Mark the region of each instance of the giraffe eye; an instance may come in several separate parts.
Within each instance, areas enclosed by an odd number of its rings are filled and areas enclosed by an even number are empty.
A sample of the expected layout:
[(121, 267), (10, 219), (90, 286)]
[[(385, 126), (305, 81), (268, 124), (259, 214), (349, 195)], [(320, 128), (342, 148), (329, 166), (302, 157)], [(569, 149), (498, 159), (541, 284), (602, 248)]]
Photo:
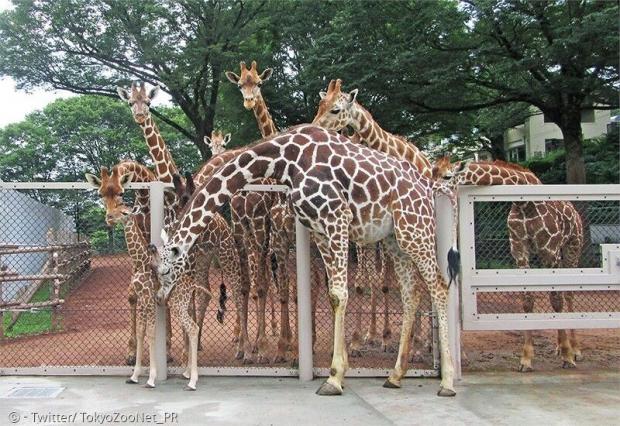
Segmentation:
[(334, 109), (333, 109), (329, 112), (333, 114), (338, 114), (340, 111), (340, 109), (336, 108)]
[(128, 102), (129, 106), (132, 106), (136, 103), (134, 101), (130, 101)]

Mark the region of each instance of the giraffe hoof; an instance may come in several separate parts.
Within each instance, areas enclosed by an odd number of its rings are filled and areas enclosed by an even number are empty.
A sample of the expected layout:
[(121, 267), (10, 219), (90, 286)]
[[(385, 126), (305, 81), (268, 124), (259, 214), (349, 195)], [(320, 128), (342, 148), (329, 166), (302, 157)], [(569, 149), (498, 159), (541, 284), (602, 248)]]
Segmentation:
[(392, 382), (388, 377), (382, 386), (385, 388), (396, 389), (400, 389), (401, 387), (400, 383), (397, 384)]
[(437, 396), (446, 397), (453, 397), (457, 394), (456, 393), (454, 390), (441, 387), (440, 386), (439, 392), (438, 390)]
[(257, 359), (257, 364), (269, 364), (270, 362), (268, 357), (264, 355), (259, 355)]
[(182, 375), (182, 377), (186, 379), (190, 379), (190, 373), (187, 372), (183, 372)]
[(523, 364), (521, 364), (518, 369), (519, 372), (527, 373), (532, 372), (534, 371), (532, 367), (531, 366), (527, 366)]
[(576, 365), (573, 363), (575, 362), (563, 361), (562, 366), (563, 369), (569, 369), (576, 368)]
[(316, 392), (317, 395), (325, 396), (329, 396), (342, 395), (342, 390), (337, 387), (326, 381), (320, 387)]
[(139, 384), (139, 382), (138, 381), (134, 381), (132, 378), (128, 378), (125, 382), (127, 384)]
[(281, 363), (285, 363), (286, 361), (286, 357), (282, 355), (276, 355), (273, 360), (273, 363), (276, 364)]
[(136, 360), (135, 356), (127, 356), (125, 360), (127, 366), (128, 365), (135, 365)]
[(242, 351), (238, 351), (235, 355), (235, 359), (240, 360), (244, 358), (244, 352)]
[(243, 364), (245, 365), (254, 364), (254, 363), (253, 359), (248, 357), (249, 358), (243, 358)]
[(186, 391), (196, 391), (196, 387), (193, 387), (189, 385), (186, 385), (183, 390)]
[(154, 389), (155, 387), (155, 385), (153, 384), (149, 384), (148, 382), (142, 387), (149, 389)]
[(584, 360), (584, 359), (583, 355), (579, 352), (574, 354), (574, 361), (576, 362), (580, 362)]

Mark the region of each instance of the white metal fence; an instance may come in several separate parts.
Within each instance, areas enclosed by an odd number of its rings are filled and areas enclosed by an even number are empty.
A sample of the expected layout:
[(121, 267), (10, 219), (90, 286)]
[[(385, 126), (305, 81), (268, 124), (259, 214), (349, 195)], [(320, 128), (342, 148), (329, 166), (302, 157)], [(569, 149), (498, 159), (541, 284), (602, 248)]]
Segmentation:
[[(535, 186), (489, 186), (485, 187), (465, 186), (459, 187), (459, 234), (462, 265), (462, 322), (464, 330), (513, 330), (599, 328), (620, 328), (620, 234), (613, 232), (620, 224), (620, 185), (539, 185)], [(513, 202), (543, 201), (572, 201), (583, 219), (585, 234), (583, 251), (578, 268), (545, 268), (534, 260), (530, 268), (518, 270), (510, 254), (508, 236), (505, 227), (508, 209)], [(571, 293), (575, 306), (573, 311), (554, 312), (545, 300), (550, 291)], [(521, 300), (526, 291), (537, 297), (534, 312), (523, 312)]]

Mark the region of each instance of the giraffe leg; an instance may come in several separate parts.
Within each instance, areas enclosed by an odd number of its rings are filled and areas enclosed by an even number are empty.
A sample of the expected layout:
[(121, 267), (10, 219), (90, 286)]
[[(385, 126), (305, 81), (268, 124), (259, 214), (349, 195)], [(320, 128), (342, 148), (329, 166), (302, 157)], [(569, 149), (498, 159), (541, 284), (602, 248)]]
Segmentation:
[(362, 324), (362, 314), (364, 302), (362, 282), (367, 273), (366, 268), (367, 268), (366, 257), (367, 248), (356, 244), (354, 246), (357, 253), (357, 265), (354, 283), (355, 297), (357, 304), (354, 314), (355, 316), (354, 329), (349, 349), (351, 357), (361, 357), (362, 340), (361, 336)]
[(399, 345), (399, 350), (395, 367), (384, 384), (385, 388), (400, 388), (402, 379), (406, 373), (408, 366), (408, 357), (411, 340), (411, 333), (414, 317), (420, 298), (419, 286), (413, 280), (415, 267), (412, 260), (398, 249), (394, 240), (384, 245), (388, 248), (401, 289), (401, 296), (403, 308), (401, 334)]
[[(576, 366), (570, 342), (566, 330), (557, 330), (557, 347), (556, 352), (561, 355), (562, 363), (562, 368), (572, 368)], [(553, 309), (556, 312), (563, 312), (563, 297), (561, 292), (553, 291), (549, 293), (549, 299)]]
[(203, 326), (207, 308), (211, 298), (209, 276), (210, 266), (213, 259), (213, 254), (209, 251), (202, 251), (199, 256), (200, 260), (199, 259), (196, 275), (196, 284), (203, 289), (198, 291), (195, 297), (195, 304), (194, 306), (197, 324), (199, 328), (198, 339), (198, 350), (201, 351), (202, 349), (201, 339)]
[(395, 228), (395, 236), (402, 251), (410, 256), (427, 287), (431, 296), (433, 304), (437, 314), (442, 379), (438, 396), (452, 396), (456, 394), (453, 383), (454, 377), (454, 368), (449, 347), (447, 306), (448, 296), (448, 289), (447, 284), (438, 270), (438, 266), (436, 261), (435, 236), (434, 222), (430, 218), (431, 224), (422, 238), (419, 235), (421, 230), (411, 223), (416, 223), (418, 219), (415, 220), (407, 216), (410, 214), (395, 210), (394, 216)]
[[(522, 236), (528, 236), (527, 231), (524, 227), (521, 215), (518, 208), (513, 205), (507, 221), (511, 254), (515, 260), (517, 268), (522, 269), (526, 269), (530, 267), (529, 262), (529, 242)], [(525, 330), (523, 333), (524, 337), (524, 341), (520, 358), (520, 364), (518, 370), (522, 372), (529, 372), (533, 371), (532, 362), (534, 354), (534, 350), (531, 330)], [(535, 295), (530, 292), (523, 293), (523, 309), (525, 313), (531, 313), (534, 309)]]
[[(573, 353), (575, 361), (583, 361), (583, 356), (581, 352), (581, 348), (574, 329), (568, 330), (570, 343)], [(565, 300), (567, 304), (567, 308), (568, 312), (574, 312), (574, 293), (569, 291), (563, 293)]]
[[(523, 332), (524, 336), (524, 342), (520, 359), (519, 371), (524, 372), (529, 372), (533, 371), (532, 364), (534, 353), (532, 334), (532, 330), (526, 330)], [(535, 298), (531, 292), (526, 292), (523, 297), (523, 308), (524, 312), (529, 313), (533, 312)]]
[[(149, 301), (149, 314), (147, 315), (146, 336), (148, 342), (149, 348), (149, 377), (145, 385), (146, 387), (153, 388), (155, 387), (155, 382), (157, 374), (156, 366), (155, 351), (155, 313), (156, 307), (154, 301)], [(154, 284), (152, 288), (155, 288)]]
[(130, 307), (130, 336), (128, 344), (127, 353), (125, 359), (126, 365), (134, 365), (136, 361), (136, 331), (137, 297), (133, 280), (132, 280), (129, 286), (128, 291), (128, 300)]
[[(197, 362), (197, 352), (199, 328), (189, 312), (190, 308), (185, 298), (175, 298), (173, 301), (173, 308), (177, 313), (184, 330), (188, 337), (188, 346), (187, 355), (189, 375), (189, 382), (185, 388), (185, 390), (196, 390), (196, 385), (198, 377)], [(188, 288), (187, 284), (177, 289), (177, 291), (191, 291), (191, 287)]]
[[(251, 355), (252, 351), (247, 329), (248, 325), (248, 308), (251, 286), (249, 264), (249, 255), (244, 236), (242, 221), (236, 208), (233, 202), (231, 203), (232, 239), (235, 253), (231, 252), (226, 256), (220, 255), (220, 260), (222, 257), (226, 260), (225, 265), (238, 265), (238, 268), (231, 266), (224, 272), (228, 274), (234, 273), (233, 277), (235, 277), (233, 285), (236, 289), (234, 296), (234, 300), (239, 318), (239, 333), (236, 338), (237, 348), (235, 356), (236, 359), (243, 359), (243, 363), (252, 363)], [(231, 246), (228, 240), (226, 246)]]
[(389, 295), (390, 281), (392, 277), (392, 270), (391, 272), (393, 262), (389, 259), (385, 259), (383, 263), (384, 267), (383, 268), (384, 282), (381, 291), (383, 298), (383, 325), (381, 346), (383, 351), (386, 352), (391, 351), (391, 346), (392, 332), (390, 327), (389, 314)]
[(126, 380), (126, 384), (137, 384), (141, 370), (142, 365), (143, 345), (145, 326), (145, 317), (144, 313), (145, 307), (143, 301), (137, 301), (136, 305), (136, 317), (134, 318), (135, 324), (134, 329), (136, 333), (135, 340), (136, 338), (135, 359), (133, 372), (130, 378)]
[(332, 360), (329, 377), (317, 391), (318, 395), (342, 395), (344, 375), (348, 367), (348, 362), (345, 341), (345, 329), (344, 324), (347, 301), (348, 301), (347, 280), (348, 246), (348, 227), (352, 216), (349, 210), (340, 212), (336, 211), (336, 216), (327, 221), (327, 236), (317, 236), (316, 241), (324, 261), (329, 279), (329, 297), (334, 316), (334, 343)]
[(280, 331), (280, 335), (277, 346), (277, 352), (273, 363), (286, 362), (286, 352), (290, 349), (292, 337), (292, 333), (290, 328), (289, 307), (289, 282), (287, 274), (288, 250), (288, 240), (284, 238), (275, 236), (275, 238), (272, 238), (274, 254), (276, 258), (277, 266), (274, 276), (278, 292), (280, 304), (280, 320), (281, 326)]

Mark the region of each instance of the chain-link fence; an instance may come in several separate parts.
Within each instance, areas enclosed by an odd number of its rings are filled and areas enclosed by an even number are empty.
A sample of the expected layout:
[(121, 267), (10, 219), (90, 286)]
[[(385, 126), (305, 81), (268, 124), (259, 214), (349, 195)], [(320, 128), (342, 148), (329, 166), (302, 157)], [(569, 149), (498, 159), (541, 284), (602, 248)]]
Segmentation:
[[(135, 298), (131, 289), (132, 272), (136, 267), (128, 251), (123, 224), (109, 227), (105, 221), (105, 210), (96, 191), (89, 191), (86, 184), (42, 185), (32, 184), (26, 189), (13, 189), (5, 183), (0, 190), (0, 301), (2, 316), (0, 343), (0, 370), (7, 372), (30, 371), (57, 371), (49, 367), (70, 367), (94, 373), (129, 371), (109, 368), (131, 365), (135, 358)], [(289, 290), (288, 311), (292, 337), (284, 357), (277, 351), (282, 324), (280, 298), (271, 273), (272, 265), (269, 257), (265, 321), (265, 341), (261, 356), (255, 353), (237, 360), (236, 323), (237, 313), (234, 301), (234, 278), (223, 273), (217, 249), (212, 251), (208, 263), (208, 284), (212, 297), (206, 308), (202, 327), (198, 365), (216, 374), (219, 368), (223, 374), (267, 374), (278, 371), (294, 375), (297, 364), (296, 241), (290, 241), (287, 274)], [(383, 375), (394, 366), (400, 333), (401, 308), (400, 291), (388, 263), (378, 247), (366, 248), (362, 257), (352, 245), (349, 266), (350, 297), (347, 312), (346, 335), (350, 366), (356, 374)], [(319, 375), (329, 370), (333, 345), (333, 316), (328, 301), (324, 267), (317, 249), (311, 249), (311, 279), (314, 304), (314, 365)], [(412, 374), (436, 375), (437, 361), (429, 297), (425, 294), (416, 320), (412, 353)], [(167, 349), (169, 367), (182, 367), (185, 362), (184, 336), (178, 317), (173, 314), (170, 318), (170, 341)], [(250, 289), (248, 312), (248, 331), (251, 347), (257, 347), (260, 313), (257, 307), (257, 289)], [(222, 283), (227, 289), (226, 311), (222, 323), (216, 318)], [(123, 202), (130, 207), (133, 203), (136, 190), (127, 188), (123, 194)], [(230, 213), (228, 205), (222, 214), (230, 224)], [(149, 229), (145, 229), (145, 241), (150, 242)]]

